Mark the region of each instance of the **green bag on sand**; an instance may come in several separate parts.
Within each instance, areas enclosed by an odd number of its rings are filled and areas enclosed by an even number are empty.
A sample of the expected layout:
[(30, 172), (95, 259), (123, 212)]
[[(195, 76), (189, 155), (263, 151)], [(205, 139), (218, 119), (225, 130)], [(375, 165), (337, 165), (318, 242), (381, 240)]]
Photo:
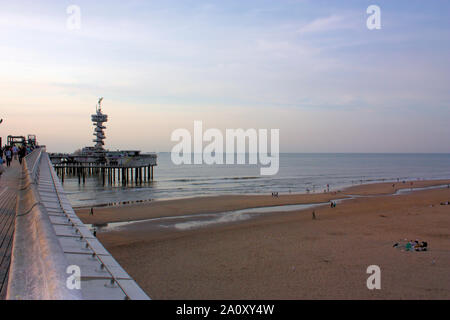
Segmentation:
[(411, 245), (412, 244), (408, 242), (405, 247), (406, 251), (410, 251), (412, 247)]

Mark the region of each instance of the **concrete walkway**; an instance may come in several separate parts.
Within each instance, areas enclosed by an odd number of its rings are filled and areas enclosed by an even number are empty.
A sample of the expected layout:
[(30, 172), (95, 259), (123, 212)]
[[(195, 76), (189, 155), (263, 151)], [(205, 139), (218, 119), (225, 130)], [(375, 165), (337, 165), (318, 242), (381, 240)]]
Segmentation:
[(6, 290), (8, 279), (8, 275), (11, 257), (11, 253), (13, 238), (17, 195), (19, 187), (19, 179), (21, 175), (22, 168), (17, 159), (12, 161), (11, 167), (7, 167), (4, 164), (5, 172), (0, 177), (0, 301), (6, 298)]

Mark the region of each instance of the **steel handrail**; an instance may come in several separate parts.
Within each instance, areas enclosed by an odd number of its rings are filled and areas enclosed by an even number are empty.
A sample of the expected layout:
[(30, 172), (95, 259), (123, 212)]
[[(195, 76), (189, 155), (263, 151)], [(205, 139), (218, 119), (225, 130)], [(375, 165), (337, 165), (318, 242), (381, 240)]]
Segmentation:
[[(104, 262), (101, 258), (100, 255), (95, 252), (94, 248), (90, 245), (88, 241), (86, 239), (86, 248), (89, 248), (88, 247), (92, 250), (96, 257), (111, 276), (113, 281), (110, 282), (118, 283), (117, 284), (118, 286), (122, 291), (126, 297), (124, 298), (127, 299), (131, 299), (124, 289), (120, 284), (118, 280)], [(56, 186), (56, 180), (55, 182), (54, 171), (53, 173), (50, 167), (49, 167), (54, 187), (55, 187), (55, 192), (57, 196), (58, 202), (61, 209), (66, 216), (68, 220), (72, 223), (72, 226), (77, 229), (80, 235), (80, 239), (84, 238), (83, 236), (62, 205), (62, 203), (60, 195), (58, 190)], [(48, 160), (49, 165), (51, 166), (51, 163), (49, 159)]]

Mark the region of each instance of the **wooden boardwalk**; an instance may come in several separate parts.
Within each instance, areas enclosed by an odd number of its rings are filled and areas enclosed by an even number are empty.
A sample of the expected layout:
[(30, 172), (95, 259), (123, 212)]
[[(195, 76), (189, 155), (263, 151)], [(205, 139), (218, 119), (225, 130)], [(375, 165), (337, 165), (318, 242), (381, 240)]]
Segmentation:
[(6, 290), (8, 279), (14, 230), (14, 226), (16, 210), (16, 203), (19, 186), (19, 179), (21, 172), (21, 167), (18, 162), (13, 160), (12, 165), (7, 169), (5, 165), (6, 170), (0, 178), (0, 301), (6, 298)]

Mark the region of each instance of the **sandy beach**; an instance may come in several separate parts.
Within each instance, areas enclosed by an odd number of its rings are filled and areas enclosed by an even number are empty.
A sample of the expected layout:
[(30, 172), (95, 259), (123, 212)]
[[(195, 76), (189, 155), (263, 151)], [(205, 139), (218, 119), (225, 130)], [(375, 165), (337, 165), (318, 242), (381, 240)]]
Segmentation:
[(331, 200), (348, 198), (351, 195), (384, 195), (393, 193), (401, 189), (419, 188), (449, 184), (450, 180), (423, 180), (421, 181), (407, 182), (395, 182), (368, 184), (354, 186), (341, 190), (331, 191), (327, 193), (293, 194), (280, 194), (278, 198), (274, 198), (269, 195), (230, 195), (201, 197), (167, 200), (158, 200), (150, 202), (94, 208), (94, 215), (90, 215), (90, 208), (82, 208), (76, 209), (77, 215), (82, 219), (84, 223), (93, 224), (97, 224), (135, 220), (139, 220), (162, 217), (219, 212), (237, 210), (247, 208), (297, 204), (301, 204), (327, 202)]
[[(324, 205), (314, 209), (317, 219), (313, 220), (310, 210), (264, 214), (254, 219), (187, 230), (169, 229), (154, 231), (146, 227), (147, 223), (131, 224), (113, 231), (98, 233), (98, 238), (125, 269), (153, 299), (450, 299), (450, 206), (439, 203), (450, 201), (450, 188), (421, 190), (399, 195), (392, 195), (396, 190), (448, 184), (450, 180), (440, 181), (423, 181), (387, 183), (355, 186), (339, 192), (302, 195), (286, 194), (274, 199), (270, 195), (250, 196), (226, 196), (157, 201), (143, 204), (96, 208), (94, 216), (90, 216), (87, 209), (81, 209), (77, 212), (84, 223), (102, 223), (234, 210), (255, 207), (328, 201), (332, 199), (342, 199), (351, 195), (364, 195), (361, 197), (345, 200), (334, 208)], [(406, 252), (393, 247), (394, 243), (404, 239), (416, 239), (427, 241), (430, 249), (426, 252)], [(381, 290), (368, 290), (366, 286), (367, 275), (366, 270), (369, 265), (378, 265), (381, 269)]]

